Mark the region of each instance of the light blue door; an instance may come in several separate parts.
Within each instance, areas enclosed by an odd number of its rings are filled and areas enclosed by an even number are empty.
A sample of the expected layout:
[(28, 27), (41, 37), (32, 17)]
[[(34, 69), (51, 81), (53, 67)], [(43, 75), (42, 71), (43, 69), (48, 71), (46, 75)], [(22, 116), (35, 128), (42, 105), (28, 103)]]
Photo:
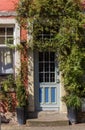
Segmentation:
[(60, 91), (59, 76), (58, 63), (57, 65), (56, 57), (54, 52), (36, 52), (34, 56), (35, 62), (34, 61), (35, 65), (34, 72), (35, 78), (34, 76), (35, 80), (35, 106), (36, 110), (58, 110), (59, 112), (60, 102)]

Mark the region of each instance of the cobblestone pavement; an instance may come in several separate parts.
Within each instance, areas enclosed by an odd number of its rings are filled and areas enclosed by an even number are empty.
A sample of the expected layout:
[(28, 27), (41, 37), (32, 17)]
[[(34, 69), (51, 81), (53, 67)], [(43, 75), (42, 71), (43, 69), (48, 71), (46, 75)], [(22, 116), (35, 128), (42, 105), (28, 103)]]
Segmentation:
[(17, 125), (9, 124), (11, 125), (7, 124), (3, 124), (1, 125), (1, 129), (0, 130), (85, 130), (85, 123), (81, 124), (78, 124), (66, 126), (62, 126), (50, 127), (31, 127), (24, 125)]

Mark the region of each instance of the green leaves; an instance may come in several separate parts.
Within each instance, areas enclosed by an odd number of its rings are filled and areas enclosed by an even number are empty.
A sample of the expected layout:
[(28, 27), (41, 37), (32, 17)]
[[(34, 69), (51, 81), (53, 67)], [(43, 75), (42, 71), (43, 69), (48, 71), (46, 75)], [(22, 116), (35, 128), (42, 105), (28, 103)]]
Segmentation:
[(18, 107), (23, 107), (27, 105), (27, 98), (26, 91), (25, 87), (23, 83), (20, 75), (18, 75), (16, 79), (16, 95), (17, 99)]
[(85, 95), (85, 83), (84, 79), (85, 69), (85, 35), (84, 37), (85, 31), (84, 33), (85, 15), (81, 10), (82, 8), (80, 2), (80, 0), (20, 0), (20, 3), (17, 9), (18, 17), (20, 23), (23, 21), (27, 22), (28, 21), (32, 22), (33, 28), (32, 34), (33, 36), (33, 47), (34, 49), (43, 50), (45, 51), (50, 50), (57, 51), (58, 55), (59, 65), (60, 69), (62, 72), (66, 94), (66, 101), (65, 99), (66, 104), (70, 106), (79, 107), (81, 104), (81, 97)]
[(26, 94), (24, 85), (19, 85), (20, 86), (17, 86), (16, 92), (18, 104), (19, 108), (20, 107), (26, 106)]
[(80, 109), (81, 103), (81, 98), (79, 97), (75, 94), (72, 94), (68, 95), (62, 99), (66, 102), (66, 103), (68, 107), (73, 107), (78, 109), (79, 107)]
[[(74, 44), (71, 49), (71, 51), (69, 55), (65, 60), (65, 58), (63, 59), (62, 57), (63, 61), (64, 62), (59, 62), (61, 63), (60, 66), (61, 69), (63, 73), (64, 86), (66, 91), (66, 96), (64, 97), (65, 99), (66, 104), (69, 106), (79, 107), (80, 104), (81, 106), (81, 100), (83, 99), (81, 99), (84, 95), (85, 97), (85, 82), (84, 78), (85, 70), (84, 65), (85, 67), (85, 51), (84, 51), (85, 49), (83, 48), (79, 48), (77, 44)], [(72, 97), (69, 96), (73, 95), (72, 96)]]

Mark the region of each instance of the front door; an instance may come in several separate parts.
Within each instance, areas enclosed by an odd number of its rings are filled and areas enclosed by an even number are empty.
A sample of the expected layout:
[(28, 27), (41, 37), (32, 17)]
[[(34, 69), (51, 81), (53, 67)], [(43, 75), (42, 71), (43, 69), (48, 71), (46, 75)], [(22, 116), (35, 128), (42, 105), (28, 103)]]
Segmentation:
[(34, 65), (35, 63), (34, 71), (35, 90), (34, 89), (35, 93), (35, 106), (36, 110), (55, 110), (59, 111), (60, 101), (60, 92), (59, 75), (58, 64), (56, 60), (56, 59), (55, 55), (56, 56), (55, 52), (35, 52), (34, 55)]

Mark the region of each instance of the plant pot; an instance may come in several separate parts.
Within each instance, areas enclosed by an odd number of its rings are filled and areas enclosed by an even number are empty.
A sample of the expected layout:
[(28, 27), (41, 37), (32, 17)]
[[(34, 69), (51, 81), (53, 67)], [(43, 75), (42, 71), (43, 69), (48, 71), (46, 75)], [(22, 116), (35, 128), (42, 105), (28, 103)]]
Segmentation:
[(24, 107), (25, 115), (25, 119), (28, 119), (28, 107), (26, 106)]
[(68, 113), (69, 123), (72, 124), (76, 124), (77, 122), (77, 110), (73, 107), (68, 107)]
[(17, 115), (17, 119), (18, 123), (22, 125), (22, 124), (26, 124), (26, 119), (25, 112), (25, 108), (23, 107), (17, 107), (16, 110)]

